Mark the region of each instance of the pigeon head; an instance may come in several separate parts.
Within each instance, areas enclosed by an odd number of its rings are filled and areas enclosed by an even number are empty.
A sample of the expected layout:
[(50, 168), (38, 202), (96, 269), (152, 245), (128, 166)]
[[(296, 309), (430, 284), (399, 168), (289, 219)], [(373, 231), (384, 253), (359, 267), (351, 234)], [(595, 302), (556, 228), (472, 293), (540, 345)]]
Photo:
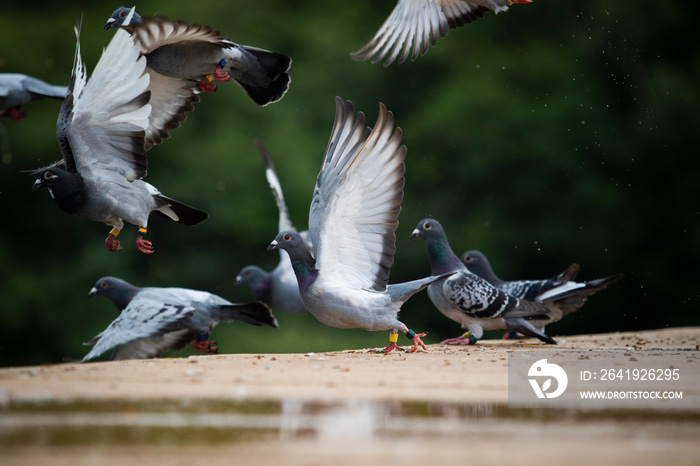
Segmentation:
[(276, 249), (283, 249), (289, 254), (292, 264), (299, 286), (300, 291), (303, 296), (308, 287), (314, 282), (318, 275), (318, 271), (315, 266), (316, 262), (310, 252), (308, 247), (298, 232), (291, 230), (287, 230), (279, 233), (275, 239), (270, 244), (267, 249), (269, 250)]
[(422, 238), (426, 241), (430, 258), (432, 274), (437, 275), (452, 271), (464, 269), (464, 265), (456, 256), (451, 249), (445, 233), (440, 223), (436, 220), (428, 218), (421, 220), (411, 234), (410, 239)]
[(96, 295), (104, 296), (112, 301), (113, 303), (120, 311), (123, 310), (138, 292), (138, 288), (123, 280), (113, 277), (106, 276), (99, 279), (89, 292), (88, 297), (92, 297)]
[(112, 16), (108, 19), (104, 27), (104, 30), (124, 26), (122, 25), (138, 24), (142, 23), (142, 18), (134, 10), (133, 16), (128, 22), (127, 19), (129, 14), (133, 9), (122, 6), (113, 12)]
[(242, 269), (237, 276), (234, 283), (238, 285), (244, 284), (249, 286), (258, 300), (265, 301), (270, 292), (271, 283), (271, 275), (260, 267), (256, 265), (248, 265)]
[(42, 188), (46, 188), (59, 207), (64, 211), (71, 214), (80, 210), (85, 204), (87, 200), (86, 188), (81, 175), (60, 169), (54, 166), (37, 170), (31, 173), (38, 176), (32, 187), (32, 192)]
[(486, 279), (489, 283), (494, 284), (502, 282), (495, 274), (492, 269), (489, 262), (484, 254), (477, 250), (471, 250), (462, 254), (461, 259), (462, 261), (469, 270), (479, 276)]

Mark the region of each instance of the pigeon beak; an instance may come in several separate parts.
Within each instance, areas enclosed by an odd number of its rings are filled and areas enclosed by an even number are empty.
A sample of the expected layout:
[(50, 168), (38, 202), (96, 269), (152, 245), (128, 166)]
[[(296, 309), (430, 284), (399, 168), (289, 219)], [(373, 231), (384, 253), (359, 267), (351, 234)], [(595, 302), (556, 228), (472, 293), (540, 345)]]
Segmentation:
[(243, 279), (242, 275), (238, 274), (240, 275), (237, 275), (234, 281), (234, 284), (238, 285), (242, 283), (242, 279)]
[(113, 27), (114, 27), (113, 24), (115, 21), (115, 19), (113, 18), (109, 18), (104, 27), (105, 32), (106, 31)]
[(88, 298), (90, 298), (97, 294), (98, 290), (96, 287), (93, 287), (90, 291), (88, 295)]
[(43, 187), (43, 183), (41, 179), (39, 177), (34, 183), (31, 189), (32, 189), (32, 193), (33, 192)]
[(418, 229), (414, 229), (409, 239), (412, 240), (413, 240), (419, 237), (420, 236), (420, 232)]
[(275, 249), (277, 249), (279, 243), (275, 240), (273, 240), (267, 248), (268, 251)]

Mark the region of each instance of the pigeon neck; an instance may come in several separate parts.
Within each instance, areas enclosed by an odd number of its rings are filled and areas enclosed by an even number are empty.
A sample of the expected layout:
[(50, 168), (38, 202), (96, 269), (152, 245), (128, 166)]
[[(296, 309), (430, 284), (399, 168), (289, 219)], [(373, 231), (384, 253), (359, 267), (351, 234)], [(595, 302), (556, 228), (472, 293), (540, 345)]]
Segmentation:
[(290, 257), (293, 269), (297, 279), (301, 295), (303, 296), (311, 284), (314, 282), (318, 275), (318, 271), (315, 266), (316, 261), (313, 258), (308, 251), (298, 251), (297, 253)]
[(429, 238), (427, 242), (428, 244), (428, 249), (431, 265), (431, 275), (437, 275), (466, 268), (452, 250), (446, 238), (442, 237), (443, 238)]
[(271, 275), (267, 275), (256, 283), (251, 286), (253, 292), (258, 300), (263, 302), (268, 303), (271, 297)]
[(87, 195), (85, 183), (81, 175), (77, 173), (66, 172), (63, 176), (60, 184), (49, 187), (51, 195), (60, 209), (69, 214), (73, 214), (81, 210), (85, 205), (87, 201)]

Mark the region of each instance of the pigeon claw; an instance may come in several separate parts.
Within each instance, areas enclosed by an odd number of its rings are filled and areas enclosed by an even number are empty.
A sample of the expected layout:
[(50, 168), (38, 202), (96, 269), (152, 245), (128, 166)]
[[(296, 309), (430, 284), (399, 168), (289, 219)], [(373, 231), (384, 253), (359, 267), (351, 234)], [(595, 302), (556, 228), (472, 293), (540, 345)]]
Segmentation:
[(212, 75), (207, 75), (201, 80), (199, 84), (201, 89), (205, 92), (215, 92), (217, 88), (216, 84), (211, 81), (215, 78), (213, 78)]
[(110, 251), (116, 252), (121, 250), (120, 243), (120, 241), (115, 238), (111, 233), (106, 239), (105, 242), (106, 249)]
[(142, 253), (146, 254), (150, 254), (154, 253), (152, 243), (149, 241), (144, 239), (142, 235), (138, 235), (136, 241), (137, 249)]
[(195, 351), (203, 353), (208, 353), (213, 354), (218, 353), (218, 346), (215, 341), (211, 340), (206, 340), (196, 341), (196, 339), (193, 343), (193, 347)]
[(466, 338), (463, 335), (458, 337), (454, 338), (447, 339), (441, 342), (441, 344), (448, 345), (472, 345), (476, 344), (477, 339), (472, 335)]
[(230, 80), (231, 78), (228, 72), (222, 69), (222, 68), (219, 64), (213, 73), (213, 79), (219, 82), (226, 82)]
[(413, 347), (406, 351), (408, 353), (412, 353), (416, 351), (419, 344), (423, 349), (427, 349), (425, 344), (424, 343), (421, 339), (421, 337), (425, 337), (426, 333), (421, 333), (419, 334), (415, 334), (412, 339), (413, 343), (414, 343)]

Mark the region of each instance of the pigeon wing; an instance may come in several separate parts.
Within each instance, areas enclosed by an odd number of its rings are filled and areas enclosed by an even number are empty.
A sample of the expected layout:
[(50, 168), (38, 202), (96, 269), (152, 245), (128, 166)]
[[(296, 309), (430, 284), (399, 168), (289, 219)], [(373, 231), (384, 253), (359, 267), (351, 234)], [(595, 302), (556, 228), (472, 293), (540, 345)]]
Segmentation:
[(189, 320), (195, 312), (194, 308), (181, 304), (171, 304), (163, 303), (162, 296), (157, 293), (153, 293), (144, 289), (132, 299), (117, 318), (102, 332), (93, 340), (94, 346), (83, 360), (90, 360), (111, 349), (122, 345), (126, 345), (143, 338), (152, 338), (161, 336), (167, 333), (187, 328)]
[(165, 335), (139, 339), (127, 344), (118, 346), (115, 348), (111, 356), (111, 360), (140, 359), (152, 358), (160, 356), (166, 351), (183, 349), (193, 340), (198, 332), (195, 330), (184, 329), (164, 334)]
[[(411, 61), (426, 53), (431, 46), (435, 46), (440, 38), (444, 38), (451, 29), (463, 26), (483, 16), (489, 8), (462, 0), (399, 0), (395, 8), (370, 42), (357, 51), (351, 53), (352, 58), (358, 61), (364, 61), (374, 57), (371, 63), (376, 63), (388, 56), (383, 66), (389, 66), (398, 58), (401, 64), (411, 55)], [(499, 11), (505, 8), (499, 7)]]
[(403, 193), (406, 149), (401, 143), (402, 131), (394, 126), (393, 114), (381, 103), (377, 122), (373, 130), (365, 126), (365, 115), (360, 111), (356, 117), (352, 103), (336, 97), (336, 117), (324, 160), (315, 188), (309, 216), (309, 229), (317, 260), (316, 267), (327, 277), (342, 277), (343, 283), (351, 287), (385, 291), (395, 251), (395, 236)]
[(79, 36), (74, 68), (68, 95), (63, 105), (64, 127), (59, 123), (59, 133), (63, 132), (68, 142), (77, 171), (83, 176), (109, 180), (123, 184), (146, 176), (147, 160), (144, 144), (144, 137), (151, 109), (148, 90), (149, 78), (145, 73), (146, 59), (139, 56), (139, 50), (126, 31), (118, 30), (103, 53), (89, 81), (86, 84), (79, 46)]

